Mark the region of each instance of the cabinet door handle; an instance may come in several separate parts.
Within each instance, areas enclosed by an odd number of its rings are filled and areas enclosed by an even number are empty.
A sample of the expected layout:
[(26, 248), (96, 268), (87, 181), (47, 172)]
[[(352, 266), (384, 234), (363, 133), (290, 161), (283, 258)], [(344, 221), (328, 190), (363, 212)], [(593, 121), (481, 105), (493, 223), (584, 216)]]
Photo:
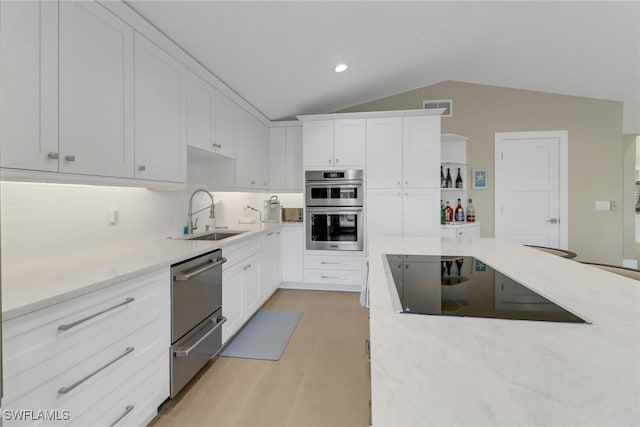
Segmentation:
[(335, 160), (336, 164), (339, 163), (339, 159), (337, 157)]
[(124, 412), (115, 420), (109, 425), (109, 427), (113, 427), (134, 409), (134, 405), (127, 405)]
[(326, 265), (347, 265), (347, 263), (345, 262), (333, 262), (321, 261), (321, 264)]
[(138, 166), (138, 171), (146, 171), (146, 167), (145, 165), (142, 165)]
[(328, 163), (331, 164), (332, 163), (332, 159), (328, 159)]
[(545, 221), (553, 224), (555, 224), (560, 222), (560, 218), (550, 218)]
[(401, 196), (401, 192), (399, 192), (398, 191), (397, 196)]
[(59, 153), (55, 152), (49, 152), (47, 156), (48, 159), (55, 160), (59, 159)]
[(408, 181), (405, 181), (405, 185), (408, 185), (409, 184)]
[(399, 181), (396, 183), (400, 186), (403, 184), (401, 183), (403, 182)]
[(97, 374), (111, 365), (121, 359), (135, 350), (135, 347), (127, 347), (124, 353), (120, 355), (114, 359), (83, 378), (68, 386), (62, 387), (58, 390), (58, 394), (66, 394), (74, 389)]
[(79, 320), (67, 324), (63, 324), (58, 326), (58, 330), (65, 331), (70, 329), (93, 318), (108, 312), (122, 306), (132, 302), (136, 299), (132, 297), (127, 297), (124, 301), (111, 307)]
[(268, 236), (275, 234), (274, 233), (274, 232), (270, 232), (270, 233), (265, 234)]
[(341, 277), (337, 276), (331, 276), (321, 275), (320, 277), (324, 279), (338, 279)]
[(250, 184), (254, 185), (256, 183), (253, 179), (250, 183)]
[(70, 162), (74, 162), (76, 159), (75, 160), (75, 155), (70, 154), (65, 156), (65, 160)]

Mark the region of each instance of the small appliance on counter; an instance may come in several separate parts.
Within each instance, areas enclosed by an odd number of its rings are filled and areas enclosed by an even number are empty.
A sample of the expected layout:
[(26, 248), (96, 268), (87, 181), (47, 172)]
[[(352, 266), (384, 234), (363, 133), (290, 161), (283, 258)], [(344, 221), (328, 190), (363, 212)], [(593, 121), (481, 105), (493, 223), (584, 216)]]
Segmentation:
[(281, 204), (276, 195), (272, 195), (269, 200), (265, 200), (264, 203), (265, 223), (281, 223)]
[(281, 212), (282, 222), (303, 222), (303, 208), (282, 208)]

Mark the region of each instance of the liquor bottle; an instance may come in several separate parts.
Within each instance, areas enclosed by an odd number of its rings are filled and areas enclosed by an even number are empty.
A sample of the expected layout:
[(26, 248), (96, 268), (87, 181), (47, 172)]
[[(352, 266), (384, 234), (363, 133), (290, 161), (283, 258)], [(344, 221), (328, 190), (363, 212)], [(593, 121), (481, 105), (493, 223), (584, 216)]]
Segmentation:
[(443, 171), (443, 167), (441, 164), (441, 188), (445, 188), (445, 176)]
[(446, 220), (446, 218), (445, 207), (443, 202), (441, 199), (440, 205), (441, 203), (440, 210), (440, 218), (441, 224), (445, 224)]
[(450, 173), (450, 168), (447, 168), (447, 174), (445, 180), (445, 188), (452, 188), (452, 179)]
[(463, 181), (461, 176), (461, 172), (460, 168), (458, 168), (456, 181), (455, 182), (455, 188), (462, 189), (463, 187)]
[(454, 214), (453, 210), (449, 203), (449, 201), (446, 202), (445, 211), (445, 221), (448, 222), (453, 222)]
[(464, 222), (465, 217), (464, 215), (464, 211), (461, 204), (461, 200), (459, 197), (457, 206), (455, 210), (455, 221), (458, 222)]
[(472, 204), (472, 199), (469, 199), (468, 202), (466, 220), (468, 222), (475, 222), (475, 209), (473, 205)]

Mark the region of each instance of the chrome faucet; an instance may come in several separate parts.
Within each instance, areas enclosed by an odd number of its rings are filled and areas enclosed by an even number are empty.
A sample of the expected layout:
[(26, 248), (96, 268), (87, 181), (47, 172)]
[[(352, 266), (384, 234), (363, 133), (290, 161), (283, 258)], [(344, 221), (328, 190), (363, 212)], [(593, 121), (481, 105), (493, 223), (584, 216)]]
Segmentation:
[[(197, 227), (197, 217), (195, 222), (193, 222), (193, 215), (200, 212), (210, 208), (210, 213), (209, 217), (212, 219), (215, 219), (215, 208), (213, 196), (205, 189), (196, 189), (192, 194), (189, 201), (188, 220), (188, 234), (193, 234), (193, 232)], [(200, 192), (204, 192), (210, 197), (211, 201), (211, 205), (208, 206), (197, 211), (193, 212), (192, 208), (193, 200), (195, 194)]]

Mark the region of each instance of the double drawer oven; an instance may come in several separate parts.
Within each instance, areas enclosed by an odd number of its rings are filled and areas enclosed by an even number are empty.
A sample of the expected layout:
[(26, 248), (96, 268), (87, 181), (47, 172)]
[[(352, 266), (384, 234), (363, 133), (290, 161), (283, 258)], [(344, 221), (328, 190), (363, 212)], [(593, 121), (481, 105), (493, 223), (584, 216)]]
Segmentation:
[(305, 176), (306, 234), (306, 248), (310, 250), (339, 250), (362, 251), (364, 246), (363, 176), (363, 170), (347, 170), (333, 171), (306, 171)]

